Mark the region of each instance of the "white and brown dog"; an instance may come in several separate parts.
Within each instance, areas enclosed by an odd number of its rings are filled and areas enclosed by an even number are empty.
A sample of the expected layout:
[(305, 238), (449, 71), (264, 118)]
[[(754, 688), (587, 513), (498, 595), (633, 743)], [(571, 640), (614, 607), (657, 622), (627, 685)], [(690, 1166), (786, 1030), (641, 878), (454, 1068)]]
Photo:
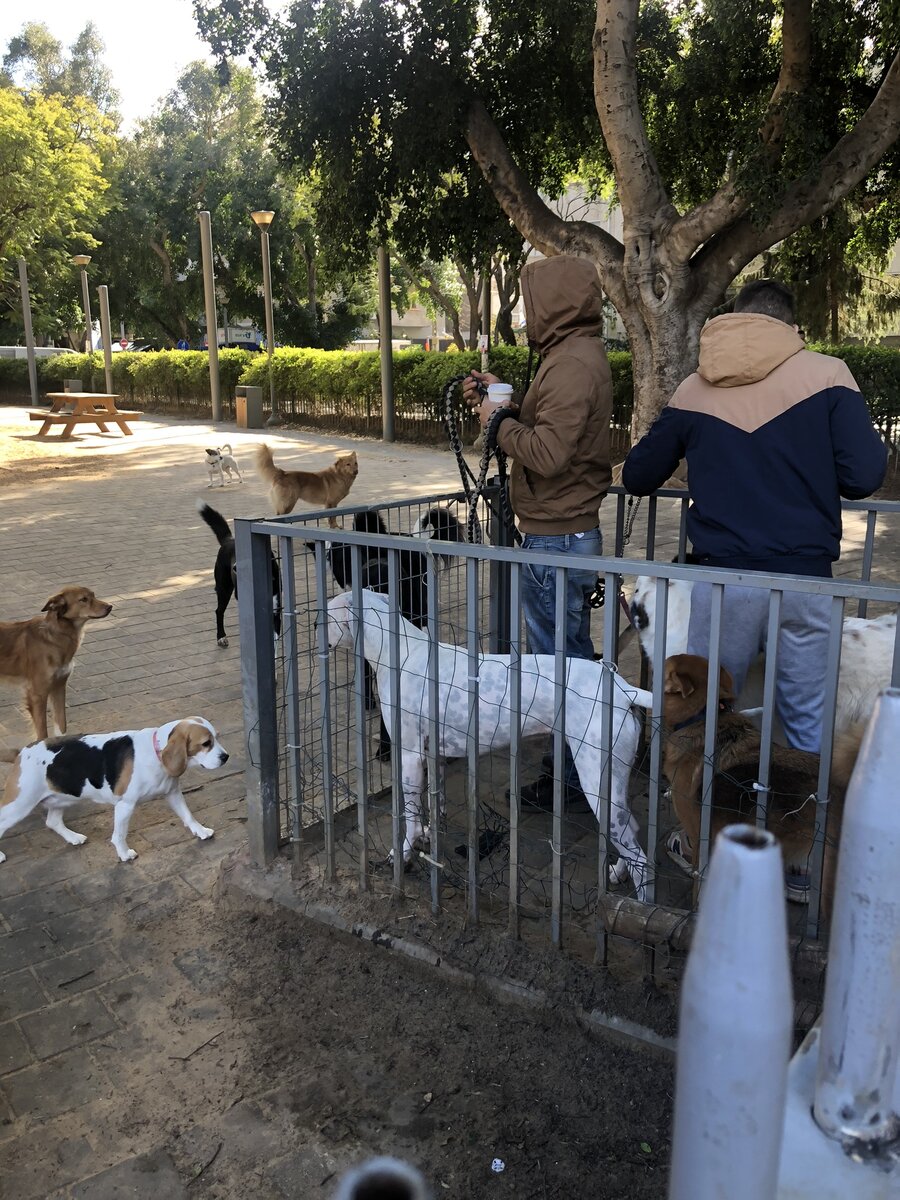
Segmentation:
[[(0, 815), (0, 837), (42, 803), (46, 810), (46, 825), (71, 845), (84, 844), (86, 837), (66, 827), (63, 810), (83, 799), (114, 806), (114, 826), (111, 841), (121, 861), (126, 862), (138, 856), (126, 843), (130, 819), (137, 802), (163, 796), (191, 834), (205, 841), (215, 831), (196, 822), (181, 792), (180, 779), (190, 765), (212, 770), (224, 764), (229, 756), (217, 739), (214, 727), (202, 717), (192, 717), (153, 728), (42, 741), (29, 745), (19, 753), (7, 780)], [(6, 859), (0, 851), (0, 863)]]
[(237, 475), (238, 482), (244, 482), (230, 444), (226, 444), (221, 447), (206, 449), (206, 463), (210, 480), (208, 488), (216, 487), (216, 476), (219, 480), (218, 486), (225, 487), (225, 475), (227, 474), (229, 483), (233, 481), (233, 474)]

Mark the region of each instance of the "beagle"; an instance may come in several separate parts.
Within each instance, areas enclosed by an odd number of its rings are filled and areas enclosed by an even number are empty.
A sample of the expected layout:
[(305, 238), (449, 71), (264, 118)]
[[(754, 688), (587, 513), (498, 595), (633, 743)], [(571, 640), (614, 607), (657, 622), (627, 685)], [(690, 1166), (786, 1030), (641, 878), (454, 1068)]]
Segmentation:
[[(189, 766), (196, 765), (211, 770), (224, 764), (229, 756), (217, 739), (214, 727), (202, 717), (192, 717), (153, 728), (35, 742), (21, 750), (6, 782), (3, 802), (0, 806), (0, 837), (43, 802), (46, 812), (46, 825), (71, 845), (84, 844), (86, 837), (66, 827), (63, 811), (81, 798), (114, 806), (114, 826), (111, 841), (121, 861), (130, 861), (138, 856), (125, 842), (134, 805), (145, 799), (164, 797), (188, 830), (202, 840), (212, 837), (214, 830), (197, 823), (184, 800), (179, 780)], [(0, 851), (0, 863), (6, 859)]]

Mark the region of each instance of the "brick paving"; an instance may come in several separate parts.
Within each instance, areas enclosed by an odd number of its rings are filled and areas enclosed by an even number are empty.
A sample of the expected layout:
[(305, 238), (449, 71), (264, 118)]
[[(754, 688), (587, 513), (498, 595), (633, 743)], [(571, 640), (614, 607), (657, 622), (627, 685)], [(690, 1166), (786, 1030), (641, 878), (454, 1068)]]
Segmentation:
[[(89, 625), (69, 686), (69, 729), (74, 732), (136, 728), (199, 712), (213, 721), (232, 758), (216, 773), (193, 772), (186, 781), (188, 802), (200, 821), (216, 828), (212, 841), (193, 840), (163, 803), (138, 807), (128, 837), (139, 858), (120, 865), (109, 842), (113, 814), (92, 805), (74, 808), (67, 820), (90, 839), (83, 847), (68, 847), (34, 814), (2, 840), (8, 859), (0, 869), (0, 1196), (18, 1199), (47, 1196), (182, 1195), (181, 1176), (154, 1141), (152, 1120), (140, 1134), (112, 1146), (97, 1132), (111, 1108), (136, 1104), (134, 1080), (122, 1078), (118, 1053), (133, 1057), (152, 1012), (167, 1020), (178, 1003), (170, 1040), (179, 1047), (199, 1045), (225, 1017), (210, 995), (210, 966), (204, 941), (182, 947), (176, 963), (155, 944), (155, 923), (193, 908), (201, 916), (212, 909), (211, 891), (221, 858), (245, 840), (242, 733), (237, 608), (233, 602), (227, 616), (230, 648), (216, 646), (212, 574), (217, 542), (194, 510), (197, 498), (206, 500), (228, 517), (267, 514), (266, 489), (253, 470), (253, 447), (264, 436), (284, 464), (312, 470), (330, 464), (336, 451), (358, 450), (361, 472), (350, 498), (370, 503), (454, 489), (459, 481), (451, 455), (436, 450), (292, 433), (256, 433), (147, 416), (131, 438), (81, 431), (69, 443), (39, 442), (20, 409), (0, 408), (0, 437), (6, 444), (0, 480), (0, 560), (4, 565), (0, 620), (34, 615), (58, 587), (71, 582), (89, 586), (115, 606), (110, 617)], [(0, 685), (0, 743), (17, 747), (32, 737), (16, 685)], [(203, 449), (230, 441), (246, 482), (208, 490)], [(198, 1125), (222, 1111), (220, 1088), (211, 1085), (210, 1110), (192, 1114)], [(229, 1119), (245, 1129), (262, 1119), (239, 1104)], [(316, 1181), (334, 1168), (307, 1150)], [(19, 482), (11, 471), (20, 445), (29, 473)], [(282, 1175), (301, 1178), (293, 1159), (285, 1159)]]

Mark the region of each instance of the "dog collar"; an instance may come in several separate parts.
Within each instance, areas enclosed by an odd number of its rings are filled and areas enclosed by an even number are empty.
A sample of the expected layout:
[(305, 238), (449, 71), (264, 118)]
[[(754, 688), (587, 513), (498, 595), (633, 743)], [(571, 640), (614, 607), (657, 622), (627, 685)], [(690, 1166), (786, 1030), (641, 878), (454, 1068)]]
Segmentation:
[(153, 747), (158, 759), (162, 762), (162, 753), (159, 745), (158, 736), (158, 730), (154, 730), (152, 736), (152, 741)]
[[(672, 726), (672, 732), (676, 732), (697, 723), (705, 722), (707, 710), (705, 704), (700, 712), (687, 720), (677, 723)], [(732, 702), (720, 700), (718, 704), (718, 711), (722, 713), (734, 712), (734, 706)]]

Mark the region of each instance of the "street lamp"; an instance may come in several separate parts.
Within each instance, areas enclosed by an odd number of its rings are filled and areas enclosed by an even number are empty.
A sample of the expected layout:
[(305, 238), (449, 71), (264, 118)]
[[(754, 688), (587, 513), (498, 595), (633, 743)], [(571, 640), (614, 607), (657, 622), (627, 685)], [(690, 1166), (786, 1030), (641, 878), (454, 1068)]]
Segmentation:
[(277, 410), (275, 394), (272, 356), (274, 348), (274, 331), (269, 238), (269, 229), (276, 212), (269, 210), (259, 210), (251, 213), (251, 218), (260, 230), (266, 329), (271, 414), (266, 423), (269, 427), (282, 425), (282, 421)]
[(80, 268), (85, 324), (85, 341), (88, 354), (92, 351), (92, 323), (90, 307), (88, 279), (86, 269), (91, 260), (91, 256), (83, 254), (73, 255), (71, 260), (73, 264)]

